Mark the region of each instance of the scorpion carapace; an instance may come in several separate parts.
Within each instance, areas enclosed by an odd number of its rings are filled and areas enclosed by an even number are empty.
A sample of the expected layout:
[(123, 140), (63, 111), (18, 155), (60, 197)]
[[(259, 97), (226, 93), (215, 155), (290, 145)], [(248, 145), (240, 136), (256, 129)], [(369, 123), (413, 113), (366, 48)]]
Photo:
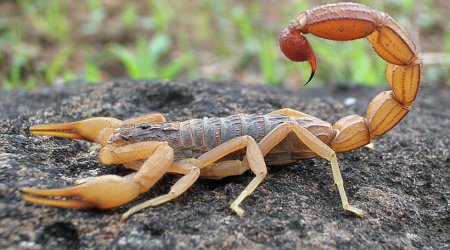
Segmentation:
[[(255, 190), (267, 174), (266, 164), (279, 165), (302, 159), (320, 156), (330, 161), (333, 179), (338, 189), (343, 208), (361, 217), (365, 214), (362, 210), (349, 205), (335, 152), (343, 152), (358, 148), (389, 131), (407, 114), (418, 92), (421, 72), (421, 62), (416, 47), (403, 29), (388, 15), (354, 3), (341, 3), (321, 6), (301, 13), (280, 35), (280, 47), (287, 57), (294, 61), (308, 61), (312, 66), (311, 80), (316, 69), (316, 57), (304, 34), (310, 33), (323, 38), (341, 41), (367, 37), (377, 54), (387, 61), (386, 72), (387, 79), (393, 90), (380, 93), (370, 102), (365, 118), (355, 115), (344, 117), (332, 125), (310, 115), (291, 109), (280, 109), (265, 115), (238, 115), (221, 118), (194, 119), (183, 122), (167, 122), (161, 114), (151, 114), (123, 121), (113, 118), (93, 118), (77, 122), (61, 124), (33, 126), (30, 130), (32, 135), (49, 135), (98, 142), (101, 146), (98, 159), (104, 164), (119, 164), (137, 171), (124, 177), (109, 175), (83, 179), (76, 182), (77, 186), (59, 189), (22, 188), (23, 199), (30, 202), (67, 208), (86, 208), (90, 207), (107, 208), (119, 206), (128, 202), (149, 189), (166, 173), (183, 175), (172, 187), (169, 193), (155, 198), (131, 208), (123, 215), (122, 219), (146, 207), (155, 206), (173, 199), (185, 192), (199, 177), (216, 178), (241, 174), (250, 169), (256, 176), (230, 206), (240, 216), (245, 211), (238, 205)], [(76, 199), (58, 199), (58, 197), (76, 197)]]

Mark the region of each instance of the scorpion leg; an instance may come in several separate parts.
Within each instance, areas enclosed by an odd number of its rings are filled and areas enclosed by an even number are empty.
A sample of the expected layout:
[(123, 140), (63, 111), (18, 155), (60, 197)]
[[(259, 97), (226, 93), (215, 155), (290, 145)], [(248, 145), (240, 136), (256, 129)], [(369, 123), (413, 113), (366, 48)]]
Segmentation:
[[(151, 187), (167, 172), (173, 161), (174, 154), (172, 148), (168, 146), (167, 142), (145, 142), (114, 147), (104, 147), (100, 153), (100, 160), (106, 164), (115, 164), (147, 158), (147, 159), (138, 172), (124, 177), (109, 175), (91, 178), (84, 183), (80, 185), (72, 187), (59, 189), (45, 189), (23, 188), (23, 199), (30, 202), (35, 203), (53, 206), (71, 208), (83, 208), (96, 207), (101, 209), (115, 207), (131, 201), (141, 193), (145, 192)], [(77, 197), (80, 199), (74, 200), (59, 200), (54, 198), (55, 196), (60, 197)], [(30, 195), (44, 196), (49, 198), (34, 197)]]
[(125, 163), (122, 164), (123, 167), (137, 171), (141, 168), (145, 161), (146, 160), (136, 160), (138, 161), (134, 161)]
[(201, 168), (202, 169), (219, 160), (225, 156), (240, 149), (247, 148), (247, 152), (245, 157), (248, 162), (249, 167), (256, 176), (238, 197), (231, 205), (230, 208), (236, 212), (240, 216), (242, 216), (244, 211), (239, 206), (242, 200), (253, 192), (253, 191), (265, 177), (267, 173), (267, 170), (265, 162), (257, 143), (252, 137), (248, 136), (243, 136), (231, 140), (224, 143), (218, 146), (210, 151), (205, 153), (198, 158)]
[(269, 113), (267, 114), (270, 115), (275, 115), (279, 114), (286, 115), (292, 117), (313, 117), (310, 115), (297, 110), (289, 108), (284, 108), (282, 109), (276, 110)]
[[(202, 168), (200, 172), (200, 177), (207, 179), (220, 179), (229, 176), (233, 176), (240, 175), (249, 169), (248, 163), (240, 160), (226, 160), (228, 161), (223, 161), (211, 164), (206, 167)], [(122, 164), (126, 168), (138, 171), (141, 167), (145, 161), (143, 160), (139, 160), (131, 162)], [(169, 168), (168, 173), (177, 174), (185, 174), (184, 169), (180, 168), (178, 164), (180, 162), (174, 162), (174, 164)]]
[(166, 121), (165, 117), (162, 115), (158, 113), (151, 113), (153, 114), (148, 114), (133, 118), (124, 120), (123, 123), (124, 124), (132, 124), (149, 123), (153, 124), (154, 123), (162, 123)]
[(137, 212), (148, 207), (155, 206), (169, 201), (174, 199), (184, 193), (189, 187), (193, 185), (198, 178), (200, 174), (200, 170), (198, 166), (198, 161), (194, 159), (186, 159), (173, 163), (168, 172), (174, 172), (179, 173), (184, 175), (173, 185), (168, 193), (154, 198), (131, 208), (125, 213), (121, 216), (121, 221), (125, 221), (128, 217)]
[(202, 169), (200, 174), (201, 178), (212, 179), (220, 179), (224, 177), (240, 175), (246, 171), (250, 168), (248, 164), (248, 162), (239, 160), (226, 160), (228, 161), (223, 161), (216, 163), (211, 164), (208, 166)]
[[(229, 176), (235, 176), (240, 175), (249, 169), (248, 163), (244, 162), (240, 160), (226, 160), (228, 161), (223, 161), (211, 164), (200, 171), (200, 177), (206, 179), (220, 179)], [(134, 170), (139, 170), (144, 162), (143, 160), (134, 161), (132, 162), (122, 164), (126, 168)], [(175, 163), (169, 168), (168, 173), (177, 174), (185, 174), (185, 171), (182, 169)]]
[(266, 155), (269, 151), (283, 140), (289, 133), (294, 132), (299, 139), (314, 152), (320, 156), (330, 161), (331, 165), (334, 182), (338, 188), (343, 208), (348, 211), (355, 213), (358, 217), (363, 217), (365, 212), (355, 207), (349, 205), (344, 187), (343, 180), (339, 168), (335, 152), (328, 146), (306, 129), (293, 122), (287, 122), (278, 126), (259, 142), (259, 146), (263, 155)]

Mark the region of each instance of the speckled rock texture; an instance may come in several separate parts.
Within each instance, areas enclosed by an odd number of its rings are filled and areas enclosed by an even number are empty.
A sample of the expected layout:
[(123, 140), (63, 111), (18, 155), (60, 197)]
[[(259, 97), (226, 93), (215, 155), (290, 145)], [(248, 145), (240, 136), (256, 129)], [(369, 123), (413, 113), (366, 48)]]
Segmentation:
[[(224, 248), (228, 249), (259, 248), (277, 249), (308, 248), (354, 248), (439, 249), (450, 248), (450, 169), (449, 148), (450, 114), (449, 110), (450, 88), (443, 84), (428, 84), (423, 86), (411, 112), (398, 126), (375, 142), (375, 150), (364, 148), (338, 156), (350, 203), (366, 211), (367, 217), (360, 219), (342, 210), (338, 193), (333, 183), (329, 163), (322, 159), (314, 159), (287, 166), (271, 168), (265, 181), (242, 205), (246, 212), (243, 218), (236, 216), (228, 207), (253, 177), (251, 173), (219, 180), (200, 180), (186, 193), (174, 201), (136, 214), (124, 223), (119, 222), (120, 215), (132, 206), (167, 191), (179, 176), (166, 176), (150, 191), (129, 204), (110, 210), (78, 210), (55, 208), (21, 202), (19, 188), (27, 186), (42, 187), (59, 187), (71, 185), (76, 179), (107, 174), (124, 175), (131, 172), (119, 166), (103, 166), (96, 160), (98, 146), (89, 142), (45, 137), (30, 137), (28, 131), (29, 125), (73, 121), (96, 116), (112, 116), (122, 119), (152, 112), (160, 112), (170, 120), (178, 120), (245, 113), (264, 113), (284, 107), (295, 108), (331, 122), (353, 113), (364, 114), (368, 102), (381, 90), (341, 85), (295, 92), (266, 86), (227, 82), (189, 81), (135, 81), (123, 79), (99, 85), (77, 84), (26, 91), (22, 90), (0, 93), (0, 248), (46, 249), (51, 248), (73, 249), (82, 248), (110, 249), (111, 247), (133, 249), (185, 249), (198, 248), (209, 249)], [(345, 105), (346, 98), (356, 98), (355, 104)]]

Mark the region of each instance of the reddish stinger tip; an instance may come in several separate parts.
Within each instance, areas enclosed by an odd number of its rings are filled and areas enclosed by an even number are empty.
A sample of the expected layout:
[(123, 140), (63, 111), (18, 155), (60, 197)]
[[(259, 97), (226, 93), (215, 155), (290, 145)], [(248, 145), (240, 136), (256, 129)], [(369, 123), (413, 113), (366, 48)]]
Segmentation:
[(305, 85), (309, 83), (312, 79), (315, 73), (316, 69), (316, 58), (312, 48), (305, 36), (299, 31), (291, 27), (288, 27), (282, 31), (280, 35), (279, 42), (280, 48), (284, 55), (289, 59), (296, 62), (303, 62), (308, 61), (311, 66), (311, 74), (308, 80)]

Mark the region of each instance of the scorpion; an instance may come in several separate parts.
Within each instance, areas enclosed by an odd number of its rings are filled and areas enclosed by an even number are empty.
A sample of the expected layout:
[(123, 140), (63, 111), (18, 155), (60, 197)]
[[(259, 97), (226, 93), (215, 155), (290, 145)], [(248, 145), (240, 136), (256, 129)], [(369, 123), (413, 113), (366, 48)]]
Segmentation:
[(165, 203), (181, 195), (193, 185), (198, 178), (220, 178), (239, 175), (250, 169), (256, 175), (229, 207), (241, 217), (245, 211), (239, 206), (245, 198), (252, 194), (267, 175), (267, 165), (284, 165), (303, 159), (322, 157), (331, 163), (332, 177), (339, 193), (343, 209), (361, 217), (365, 216), (363, 211), (349, 204), (335, 153), (351, 151), (368, 144), (397, 125), (409, 111), (418, 93), (422, 67), (417, 47), (401, 26), (389, 15), (355, 3), (339, 3), (320, 6), (300, 13), (280, 34), (279, 43), (282, 52), (289, 59), (296, 62), (309, 62), (311, 69), (310, 82), (316, 71), (316, 58), (312, 48), (304, 35), (309, 33), (325, 39), (344, 41), (367, 37), (376, 53), (387, 62), (385, 73), (392, 90), (379, 93), (369, 104), (365, 116), (349, 115), (337, 121), (334, 125), (302, 112), (288, 108), (277, 110), (264, 115), (252, 114), (196, 119), (180, 122), (167, 122), (161, 114), (149, 114), (123, 121), (107, 117), (92, 118), (76, 122), (33, 126), (29, 128), (31, 135), (43, 135), (91, 141), (100, 144), (99, 159), (102, 164), (119, 164), (136, 171), (126, 176), (108, 175), (77, 180), (74, 187), (51, 189), (21, 188), (22, 199), (29, 202), (65, 208), (95, 208), (105, 209), (119, 206), (129, 202), (148, 190), (167, 173), (181, 175), (167, 194), (161, 195), (133, 207), (121, 216), (121, 221), (145, 208)]

